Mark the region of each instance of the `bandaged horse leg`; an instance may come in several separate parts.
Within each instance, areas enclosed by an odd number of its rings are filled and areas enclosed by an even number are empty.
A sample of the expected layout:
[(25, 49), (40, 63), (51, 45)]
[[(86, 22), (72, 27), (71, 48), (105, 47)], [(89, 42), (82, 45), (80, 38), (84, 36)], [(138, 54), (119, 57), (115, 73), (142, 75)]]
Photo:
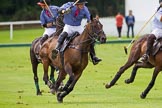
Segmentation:
[(37, 95), (41, 95), (42, 94), (40, 90), (39, 84), (39, 80), (37, 72), (38, 65), (39, 63), (36, 57), (37, 56), (34, 56), (33, 48), (31, 48), (30, 51), (30, 57), (32, 66), (32, 70), (34, 75), (34, 80), (36, 89), (36, 93)]
[(50, 92), (53, 94), (55, 94), (55, 88), (54, 87), (55, 83), (54, 74), (55, 68), (51, 66), (50, 80), (49, 82), (48, 80), (48, 84), (47, 84), (50, 89)]
[(73, 76), (74, 75), (70, 75), (69, 79), (66, 84), (65, 86), (67, 87), (63, 88), (63, 91), (57, 94), (57, 98), (58, 102), (62, 103), (63, 102), (63, 98), (67, 95), (72, 91), (73, 91), (75, 85), (79, 78), (80, 78), (81, 74), (82, 73), (79, 73), (75, 75)]

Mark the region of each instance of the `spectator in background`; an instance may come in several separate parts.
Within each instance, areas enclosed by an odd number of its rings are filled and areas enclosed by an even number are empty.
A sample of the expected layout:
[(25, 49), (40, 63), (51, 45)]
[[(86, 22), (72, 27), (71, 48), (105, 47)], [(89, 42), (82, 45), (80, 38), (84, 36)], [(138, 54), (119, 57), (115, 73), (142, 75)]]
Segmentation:
[(121, 34), (123, 22), (124, 17), (123, 16), (119, 11), (115, 18), (116, 20), (116, 25), (118, 33), (118, 38), (121, 39)]
[(132, 10), (129, 10), (129, 14), (130, 15), (126, 16), (125, 20), (128, 28), (127, 33), (127, 38), (129, 38), (129, 33), (131, 27), (132, 33), (132, 38), (134, 38), (134, 30), (135, 18), (133, 14), (132, 15)]

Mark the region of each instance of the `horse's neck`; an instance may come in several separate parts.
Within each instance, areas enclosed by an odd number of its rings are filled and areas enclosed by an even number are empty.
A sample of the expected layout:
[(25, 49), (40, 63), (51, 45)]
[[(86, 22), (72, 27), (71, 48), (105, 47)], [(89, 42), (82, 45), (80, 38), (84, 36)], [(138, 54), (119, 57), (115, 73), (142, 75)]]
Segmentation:
[(84, 41), (89, 39), (89, 35), (86, 29), (87, 28), (85, 28), (81, 35), (81, 39), (80, 40)]
[(79, 44), (79, 49), (87, 50), (85, 49), (90, 50), (88, 49), (90, 45), (92, 40), (89, 38), (89, 35), (87, 31), (86, 32), (86, 28), (79, 37), (78, 35), (78, 38), (75, 44)]

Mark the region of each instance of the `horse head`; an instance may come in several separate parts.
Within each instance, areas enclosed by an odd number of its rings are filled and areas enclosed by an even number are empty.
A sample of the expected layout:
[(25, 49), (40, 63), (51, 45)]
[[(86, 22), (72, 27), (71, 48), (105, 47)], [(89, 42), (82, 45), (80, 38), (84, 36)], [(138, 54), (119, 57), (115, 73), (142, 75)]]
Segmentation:
[(91, 16), (91, 20), (90, 24), (89, 22), (91, 31), (90, 35), (95, 38), (99, 40), (97, 41), (100, 41), (102, 43), (106, 43), (106, 36), (103, 30), (103, 26), (99, 20), (92, 17), (92, 14)]

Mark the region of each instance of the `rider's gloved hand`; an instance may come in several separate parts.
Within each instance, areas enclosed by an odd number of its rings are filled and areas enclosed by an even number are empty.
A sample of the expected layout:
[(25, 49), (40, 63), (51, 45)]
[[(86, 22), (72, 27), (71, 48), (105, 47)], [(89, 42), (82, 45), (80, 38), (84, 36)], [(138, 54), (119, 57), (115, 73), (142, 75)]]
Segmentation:
[(71, 8), (67, 8), (64, 10), (62, 10), (63, 15), (64, 14), (68, 14), (71, 10)]

